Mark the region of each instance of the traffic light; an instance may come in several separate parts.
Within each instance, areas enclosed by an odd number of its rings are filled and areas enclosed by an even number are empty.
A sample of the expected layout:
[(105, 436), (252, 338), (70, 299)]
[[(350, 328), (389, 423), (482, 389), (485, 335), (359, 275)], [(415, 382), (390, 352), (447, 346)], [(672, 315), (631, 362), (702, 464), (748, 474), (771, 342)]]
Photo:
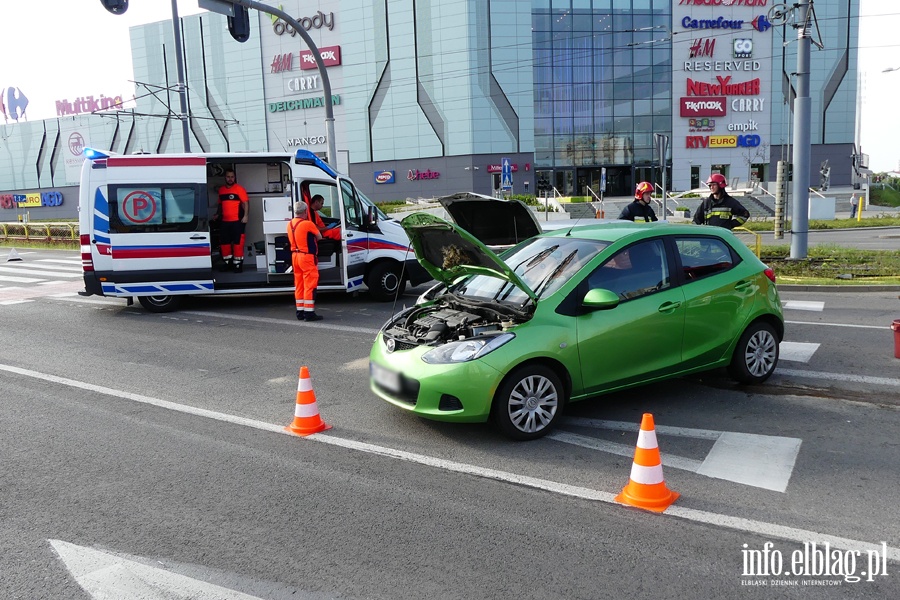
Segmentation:
[(128, 0), (100, 0), (106, 10), (110, 12), (115, 15), (120, 15), (127, 11), (128, 5)]
[(234, 4), (234, 16), (227, 17), (229, 31), (232, 37), (237, 41), (242, 43), (247, 41), (250, 37), (250, 25), (248, 9), (242, 5)]

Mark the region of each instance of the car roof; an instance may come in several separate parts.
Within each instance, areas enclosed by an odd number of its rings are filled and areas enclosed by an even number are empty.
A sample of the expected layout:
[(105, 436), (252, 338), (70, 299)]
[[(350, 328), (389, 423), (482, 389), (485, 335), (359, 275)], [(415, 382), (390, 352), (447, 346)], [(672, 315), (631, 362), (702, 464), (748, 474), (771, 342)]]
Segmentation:
[(642, 223), (635, 223), (628, 221), (614, 221), (576, 226), (568, 229), (563, 228), (545, 232), (542, 237), (576, 237), (613, 243), (626, 238), (633, 237), (637, 238), (679, 234), (695, 236), (699, 235), (721, 237), (728, 230), (715, 227), (686, 224), (673, 224), (664, 222)]

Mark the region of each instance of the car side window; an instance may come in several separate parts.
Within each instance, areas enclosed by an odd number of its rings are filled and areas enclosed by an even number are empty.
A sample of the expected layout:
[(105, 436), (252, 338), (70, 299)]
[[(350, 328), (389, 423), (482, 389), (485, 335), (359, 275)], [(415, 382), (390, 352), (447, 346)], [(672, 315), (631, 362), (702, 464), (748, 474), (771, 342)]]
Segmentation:
[(110, 207), (109, 214), (111, 231), (117, 233), (191, 232), (201, 230), (206, 227), (205, 211), (201, 211), (199, 186), (185, 183), (165, 184), (156, 183), (135, 185), (109, 185)]
[(660, 240), (651, 240), (638, 243), (622, 250), (596, 269), (588, 278), (589, 289), (603, 288), (613, 291), (624, 301), (644, 296), (672, 286), (664, 243)]
[(676, 246), (686, 283), (691, 282), (719, 273), (729, 270), (737, 263), (727, 242), (716, 238), (698, 237), (696, 238), (682, 238), (676, 239)]

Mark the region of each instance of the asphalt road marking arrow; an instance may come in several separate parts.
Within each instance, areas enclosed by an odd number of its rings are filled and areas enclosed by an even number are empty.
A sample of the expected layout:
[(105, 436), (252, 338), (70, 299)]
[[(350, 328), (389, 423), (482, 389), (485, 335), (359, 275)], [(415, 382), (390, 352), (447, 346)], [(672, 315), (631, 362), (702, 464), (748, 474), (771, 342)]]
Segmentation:
[(260, 600), (259, 598), (216, 585), (194, 579), (160, 568), (150, 566), (104, 552), (58, 540), (48, 540), (78, 584), (93, 598), (115, 598), (119, 600), (170, 600), (174, 599), (217, 600), (224, 598), (231, 600)]

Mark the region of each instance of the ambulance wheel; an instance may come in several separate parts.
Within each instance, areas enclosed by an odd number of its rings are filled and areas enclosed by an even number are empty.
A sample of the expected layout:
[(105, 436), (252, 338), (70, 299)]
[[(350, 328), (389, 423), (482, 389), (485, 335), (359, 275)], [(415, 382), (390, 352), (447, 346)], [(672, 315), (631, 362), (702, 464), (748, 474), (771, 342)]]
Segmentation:
[(168, 295), (161, 296), (142, 296), (138, 297), (139, 302), (147, 311), (155, 313), (162, 313), (175, 311), (181, 302), (181, 297)]
[(406, 282), (401, 276), (401, 265), (392, 261), (382, 261), (374, 265), (369, 272), (367, 280), (367, 285), (373, 298), (379, 301), (390, 301), (401, 294), (405, 291)]

